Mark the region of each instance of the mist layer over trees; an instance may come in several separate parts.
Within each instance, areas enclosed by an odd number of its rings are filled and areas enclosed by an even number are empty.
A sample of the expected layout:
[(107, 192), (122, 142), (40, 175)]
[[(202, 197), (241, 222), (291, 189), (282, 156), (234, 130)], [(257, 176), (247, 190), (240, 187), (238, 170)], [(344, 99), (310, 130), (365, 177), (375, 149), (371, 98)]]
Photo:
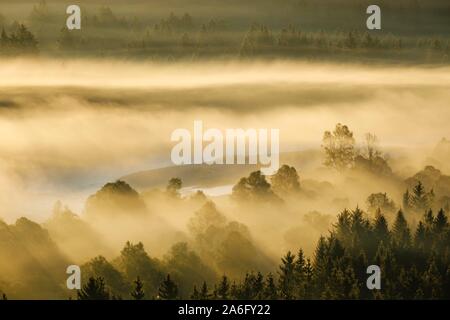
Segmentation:
[[(180, 194), (183, 184), (180, 178), (171, 178), (165, 189), (154, 189), (139, 193), (124, 181), (109, 182), (87, 199), (84, 213), (81, 218), (57, 202), (52, 217), (41, 226), (23, 217), (12, 226), (2, 222), (2, 262), (13, 251), (20, 250), (2, 268), (2, 291), (12, 298), (145, 299), (359, 299), (440, 299), (449, 297), (449, 263), (450, 227), (448, 220), (450, 178), (430, 165), (408, 179), (402, 179), (390, 169), (389, 163), (381, 149), (375, 143), (376, 135), (367, 133), (365, 147), (357, 148), (351, 129), (347, 125), (337, 124), (334, 130), (324, 132), (323, 145), (324, 165), (344, 178), (347, 190), (365, 180), (383, 176), (376, 182), (381, 192), (368, 195), (364, 208), (344, 209), (336, 215), (317, 212), (302, 213), (301, 207), (312, 202), (337, 207), (333, 193), (321, 188), (315, 191), (302, 180), (295, 167), (284, 165), (271, 177), (262, 175), (260, 171), (255, 171), (237, 181), (230, 195), (210, 200), (201, 190), (186, 197)], [(75, 295), (63, 287), (65, 266), (71, 263), (82, 263), (83, 288)], [(369, 291), (365, 283), (367, 278), (366, 267), (372, 264), (380, 266), (383, 271), (383, 290)], [(281, 249), (291, 236), (299, 249), (283, 253), (281, 260), (269, 250), (271, 243)], [(143, 243), (169, 248), (164, 254), (152, 255)], [(181, 214), (185, 216), (186, 226), (173, 223)], [(383, 188), (399, 188), (391, 197)], [(290, 229), (285, 226), (299, 223), (298, 228)], [(339, 181), (329, 189), (341, 188)]]
[[(365, 30), (367, 1), (257, 0), (237, 1), (185, 0), (81, 1), (82, 29), (70, 31), (65, 27), (65, 2), (17, 0), (12, 4), (0, 0), (0, 233), (0, 297), (7, 299), (78, 299), (82, 300), (141, 299), (450, 299), (450, 172), (449, 109), (450, 94), (449, 61), (449, 1), (382, 1), (382, 31)], [(280, 128), (280, 167), (273, 176), (264, 176), (261, 165), (203, 165), (173, 166), (170, 161), (170, 133), (177, 128), (191, 129), (195, 119), (201, 119), (209, 128)], [(81, 266), (82, 289), (74, 291), (66, 289), (66, 267), (73, 264)], [(367, 290), (368, 265), (380, 265), (382, 290)]]
[(365, 27), (366, 9), (370, 2), (352, 1), (323, 2), (319, 1), (244, 1), (228, 2), (225, 8), (220, 2), (200, 1), (153, 1), (149, 4), (145, 1), (124, 2), (96, 1), (82, 2), (82, 30), (68, 30), (65, 24), (65, 4), (59, 1), (36, 1), (26, 1), (5, 7), (0, 4), (0, 27), (4, 31), (0, 45), (0, 53), (4, 56), (14, 56), (18, 54), (37, 54), (61, 57), (115, 57), (164, 61), (177, 59), (197, 60), (222, 58), (233, 59), (265, 58), (270, 59), (282, 58), (316, 60), (381, 62), (392, 62), (449, 63), (449, 32), (448, 21), (450, 13), (447, 1), (404, 1), (393, 3), (383, 1), (377, 4), (383, 8), (383, 30), (369, 31)]

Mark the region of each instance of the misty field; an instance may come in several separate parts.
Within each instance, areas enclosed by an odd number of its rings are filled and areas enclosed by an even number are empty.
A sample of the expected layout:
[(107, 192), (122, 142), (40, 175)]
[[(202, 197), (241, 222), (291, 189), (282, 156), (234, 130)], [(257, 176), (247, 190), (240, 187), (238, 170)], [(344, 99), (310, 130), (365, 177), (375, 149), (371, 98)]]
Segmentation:
[[(230, 1), (226, 8), (218, 1), (82, 1), (82, 30), (71, 33), (65, 27), (65, 5), (60, 1), (16, 1), (12, 6), (0, 0), (0, 239), (0, 294), (9, 299), (450, 299), (450, 129), (449, 7), (445, 0), (380, 2), (385, 14), (382, 31), (376, 33), (365, 30), (364, 1)], [(206, 128), (280, 129), (280, 167), (274, 175), (261, 175), (261, 165), (173, 165), (171, 133), (180, 127), (191, 131), (199, 119)], [(366, 267), (375, 264), (382, 269), (382, 290), (368, 290)], [(81, 266), (82, 290), (69, 290), (66, 286), (68, 265)]]
[[(367, 218), (374, 217), (375, 206), (391, 202), (384, 213), (390, 224), (395, 223), (395, 210), (402, 208), (405, 189), (413, 190), (417, 181), (422, 181), (428, 193), (432, 188), (436, 194), (429, 206), (438, 210), (449, 203), (448, 163), (449, 147), (447, 126), (450, 77), (448, 67), (397, 68), (378, 66), (318, 64), (295, 62), (231, 62), (227, 64), (161, 64), (78, 60), (74, 61), (12, 60), (2, 63), (1, 74), (1, 188), (2, 217), (9, 225), (2, 226), (20, 238), (22, 233), (35, 235), (18, 243), (12, 238), (3, 242), (2, 255), (20, 246), (24, 255), (2, 267), (4, 279), (17, 279), (5, 284), (11, 297), (64, 297), (65, 266), (71, 263), (83, 265), (83, 275), (105, 276), (102, 268), (122, 269), (123, 287), (110, 287), (111, 293), (125, 297), (128, 285), (123, 277), (143, 277), (149, 294), (158, 287), (158, 275), (171, 270), (183, 296), (188, 298), (193, 284), (212, 283), (222, 274), (237, 280), (250, 271), (276, 274), (279, 255), (302, 248), (305, 255), (313, 259), (317, 240), (327, 235), (339, 211), (360, 207)], [(171, 132), (178, 128), (191, 129), (195, 119), (201, 119), (208, 128), (280, 128), (281, 163), (296, 167), (298, 190), (285, 190), (272, 202), (270, 193), (278, 194), (275, 182), (273, 191), (242, 202), (236, 195), (239, 179), (259, 169), (254, 166), (204, 166), (174, 167), (170, 162)], [(375, 133), (378, 138), (377, 149), (385, 164), (366, 165), (363, 161), (352, 169), (341, 171), (324, 166), (326, 154), (321, 146), (324, 131), (333, 129), (336, 123), (345, 123), (354, 133), (356, 150), (363, 155), (367, 147), (365, 133)], [(135, 244), (141, 242), (154, 261), (156, 270), (145, 277), (127, 269), (117, 255), (128, 240)], [(36, 273), (26, 282), (19, 280), (27, 274), (27, 266), (33, 262), (55, 271), (51, 275), (53, 285)], [(416, 228), (421, 215), (419, 209), (411, 209), (407, 218), (412, 228)], [(182, 180), (182, 190), (165, 189), (169, 180), (176, 177)], [(42, 281), (51, 287), (35, 296), (29, 292)], [(194, 268), (197, 275), (185, 280), (185, 268)], [(370, 203), (370, 196), (377, 201), (384, 192), (387, 198), (380, 203)], [(208, 189), (222, 188), (221, 192), (208, 195)], [(100, 255), (108, 260), (89, 260)]]

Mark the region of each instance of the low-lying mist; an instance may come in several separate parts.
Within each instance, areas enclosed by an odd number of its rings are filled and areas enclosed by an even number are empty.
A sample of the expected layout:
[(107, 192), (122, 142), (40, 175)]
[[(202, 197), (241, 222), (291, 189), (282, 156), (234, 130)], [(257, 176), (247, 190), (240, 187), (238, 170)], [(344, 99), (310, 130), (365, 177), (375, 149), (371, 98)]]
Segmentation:
[[(360, 138), (367, 132), (375, 132), (384, 147), (431, 147), (448, 134), (447, 128), (450, 75), (449, 68), (385, 67), (368, 67), (360, 65), (341, 65), (286, 62), (218, 63), (192, 64), (188, 63), (160, 64), (123, 62), (26, 60), (1, 61), (0, 78), (1, 149), (0, 154), (4, 218), (11, 219), (24, 215), (45, 217), (54, 200), (36, 209), (31, 201), (16, 201), (21, 193), (25, 199), (36, 199), (36, 188), (48, 188), (39, 192), (38, 198), (55, 189), (76, 189), (101, 185), (104, 179), (112, 179), (136, 171), (170, 164), (170, 133), (177, 128), (192, 128), (194, 119), (203, 120), (205, 127), (222, 129), (227, 128), (281, 128), (281, 151), (301, 150), (320, 147), (323, 132), (339, 122), (348, 124)], [(419, 164), (423, 160), (416, 156)]]
[[(366, 207), (366, 199), (371, 193), (386, 192), (400, 208), (402, 194), (407, 186), (403, 181), (428, 165), (434, 165), (444, 175), (450, 172), (445, 156), (436, 155), (435, 147), (442, 138), (449, 136), (450, 67), (409, 67), (346, 65), (283, 61), (265, 62), (142, 63), (120, 61), (16, 59), (0, 61), (0, 217), (9, 224), (23, 216), (43, 224), (68, 260), (83, 263), (100, 253), (109, 259), (115, 258), (127, 241), (143, 242), (150, 255), (171, 260), (167, 254), (176, 242), (186, 242), (204, 259), (211, 270), (236, 276), (250, 266), (259, 266), (261, 270), (271, 271), (281, 253), (302, 246), (308, 255), (312, 255), (317, 239), (328, 231), (338, 212), (346, 208)], [(282, 203), (258, 204), (240, 204), (228, 195), (206, 199), (201, 196), (168, 202), (162, 183), (148, 182), (140, 172), (154, 168), (148, 175), (172, 178), (181, 173), (177, 168), (158, 170), (170, 166), (171, 132), (179, 127), (193, 131), (193, 120), (202, 120), (205, 128), (280, 129), (281, 164), (294, 165), (300, 177), (301, 194)], [(377, 177), (359, 171), (344, 175), (324, 167), (321, 147), (324, 131), (333, 129), (337, 123), (344, 123), (354, 132), (358, 147), (363, 147), (364, 135), (369, 132), (377, 135), (380, 149), (393, 172), (389, 177)], [(255, 168), (244, 168), (220, 177), (220, 166), (214, 166), (208, 178), (208, 187), (235, 184)], [(104, 185), (122, 177), (132, 187), (111, 185), (105, 189), (132, 194), (133, 202), (110, 203), (101, 192), (88, 199)], [(225, 259), (236, 247), (255, 253), (252, 261)], [(201, 177), (192, 169), (183, 171), (183, 178), (193, 181)], [(206, 239), (213, 239), (213, 245), (222, 246), (220, 255), (210, 249)], [(182, 187), (206, 188), (200, 181)], [(58, 199), (69, 208), (53, 208)]]

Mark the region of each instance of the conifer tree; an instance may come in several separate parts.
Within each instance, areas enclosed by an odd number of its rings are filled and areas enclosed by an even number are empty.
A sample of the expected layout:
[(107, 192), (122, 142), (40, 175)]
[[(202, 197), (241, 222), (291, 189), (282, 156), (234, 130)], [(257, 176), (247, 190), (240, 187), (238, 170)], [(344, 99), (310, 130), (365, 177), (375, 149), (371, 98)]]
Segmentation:
[(313, 268), (315, 269), (314, 276), (315, 289), (317, 296), (326, 289), (325, 286), (327, 282), (328, 278), (331, 273), (332, 266), (331, 263), (330, 258), (328, 254), (328, 246), (325, 237), (321, 236), (316, 247), (315, 251)]
[(253, 285), (253, 297), (256, 299), (262, 299), (263, 295), (264, 285), (264, 276), (260, 273), (262, 272), (258, 272), (254, 278)]
[(254, 289), (254, 275), (251, 273), (247, 273), (245, 276), (244, 280), (239, 289), (239, 292), (238, 299), (249, 300), (254, 299), (255, 294)]
[(440, 234), (445, 230), (448, 228), (449, 224), (448, 225), (448, 220), (445, 214), (443, 209), (440, 209), (434, 221), (434, 231), (436, 234)]
[(443, 280), (441, 276), (437, 267), (436, 260), (433, 255), (428, 263), (428, 268), (424, 274), (422, 278), (423, 286), (422, 286), (425, 296), (431, 299), (437, 299), (441, 297), (442, 293), (442, 288)]
[(427, 209), (429, 204), (428, 201), (427, 194), (423, 185), (421, 181), (419, 181), (413, 189), (413, 194), (411, 199), (414, 209), (420, 212), (422, 212)]
[(266, 278), (264, 289), (264, 299), (273, 300), (279, 299), (278, 298), (277, 290), (273, 276), (271, 273), (269, 273)]
[(145, 293), (143, 289), (143, 284), (139, 277), (137, 277), (137, 279), (133, 282), (135, 283), (135, 287), (133, 291), (132, 290), (131, 295), (134, 299), (135, 300), (143, 300), (145, 297)]
[(305, 276), (304, 291), (304, 298), (307, 299), (312, 299), (313, 297), (313, 291), (314, 285), (313, 280), (314, 272), (312, 264), (309, 258), (306, 261), (306, 263), (304, 271)]
[(200, 294), (198, 290), (197, 291), (197, 287), (198, 286), (194, 285), (192, 294), (191, 294), (190, 298), (193, 300), (200, 300)]
[(407, 222), (401, 210), (398, 211), (393, 227), (393, 240), (397, 246), (404, 248), (409, 247), (411, 242), (411, 237)]
[(239, 287), (237, 283), (234, 280), (230, 287), (230, 295), (231, 299), (239, 299), (240, 293)]
[(403, 195), (403, 201), (402, 199), (403, 208), (406, 212), (407, 211), (410, 209), (411, 205), (411, 198), (408, 188), (405, 193)]
[(410, 267), (412, 268), (401, 268), (398, 279), (399, 286), (398, 287), (399, 292), (402, 299), (413, 299), (415, 298), (420, 285), (421, 279), (420, 281), (420, 276), (415, 266)]
[(227, 276), (224, 275), (217, 289), (217, 295), (218, 299), (225, 300), (227, 300), (229, 297), (229, 291), (230, 287), (229, 282)]
[(90, 277), (87, 284), (83, 286), (83, 288), (82, 289), (78, 291), (78, 300), (108, 300), (110, 299), (110, 295), (105, 286), (105, 285), (104, 281), (102, 277), (94, 278), (95, 277)]
[(397, 262), (391, 247), (389, 244), (385, 244), (381, 242), (378, 248), (375, 258), (375, 264), (379, 266), (383, 272), (383, 278), (384, 279), (383, 285), (384, 297), (388, 299), (395, 298), (397, 294), (395, 283), (390, 279), (395, 279), (398, 274)]
[(295, 256), (289, 251), (282, 259), (282, 263), (279, 267), (279, 275), (278, 286), (281, 298), (288, 300), (296, 298), (294, 293), (295, 289)]
[(447, 266), (447, 268), (445, 272), (444, 280), (442, 284), (443, 292), (443, 294), (442, 298), (447, 300), (450, 299), (450, 266)]
[(161, 284), (159, 288), (159, 298), (165, 300), (174, 300), (178, 298), (178, 287), (175, 282), (174, 283), (171, 279), (170, 274), (168, 274), (166, 278)]
[(209, 292), (208, 287), (206, 282), (204, 281), (199, 294), (199, 300), (207, 300), (209, 297)]
[(294, 271), (295, 283), (296, 291), (295, 295), (297, 298), (301, 298), (305, 297), (306, 294), (305, 289), (306, 291), (305, 285), (306, 287), (306, 262), (303, 251), (301, 248), (298, 253), (297, 258), (294, 265)]
[(5, 49), (9, 46), (10, 42), (10, 39), (6, 32), (4, 28), (2, 28), (2, 31), (0, 37), (0, 47), (1, 49)]
[(37, 51), (37, 45), (38, 43), (34, 35), (29, 31), (25, 25), (21, 24), (20, 23), (19, 28), (15, 34), (16, 42), (17, 46), (25, 52), (28, 52), (33, 53)]
[(388, 242), (389, 238), (389, 233), (388, 224), (383, 214), (382, 214), (379, 209), (376, 214), (375, 219), (373, 226), (373, 230), (375, 238), (377, 245), (382, 241), (386, 243)]
[(424, 225), (422, 221), (420, 221), (416, 229), (414, 237), (414, 244), (416, 249), (421, 250), (425, 249), (426, 245), (426, 239), (427, 235), (426, 234), (426, 230)]

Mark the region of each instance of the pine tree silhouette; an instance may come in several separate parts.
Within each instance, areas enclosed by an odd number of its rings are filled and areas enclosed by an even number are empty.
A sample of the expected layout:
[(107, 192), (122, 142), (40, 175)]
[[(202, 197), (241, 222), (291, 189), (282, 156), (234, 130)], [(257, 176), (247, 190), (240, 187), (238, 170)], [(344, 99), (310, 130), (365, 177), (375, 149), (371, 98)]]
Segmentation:
[(159, 298), (165, 300), (174, 300), (178, 298), (178, 287), (175, 282), (171, 281), (170, 274), (168, 274), (166, 278), (162, 283), (159, 288)]
[(131, 292), (131, 296), (132, 296), (134, 300), (143, 300), (145, 297), (145, 293), (143, 289), (143, 284), (139, 277), (137, 277), (137, 279), (133, 282), (135, 283), (135, 287), (133, 291)]
[(102, 277), (94, 278), (95, 277), (90, 277), (87, 284), (79, 291), (78, 292), (78, 300), (108, 300), (110, 299), (110, 295), (108, 291), (106, 290), (104, 281)]
[(229, 282), (227, 276), (223, 275), (225, 276), (223, 276), (218, 288), (217, 289), (217, 295), (219, 299), (223, 300), (227, 300), (229, 297), (229, 291), (230, 287)]

